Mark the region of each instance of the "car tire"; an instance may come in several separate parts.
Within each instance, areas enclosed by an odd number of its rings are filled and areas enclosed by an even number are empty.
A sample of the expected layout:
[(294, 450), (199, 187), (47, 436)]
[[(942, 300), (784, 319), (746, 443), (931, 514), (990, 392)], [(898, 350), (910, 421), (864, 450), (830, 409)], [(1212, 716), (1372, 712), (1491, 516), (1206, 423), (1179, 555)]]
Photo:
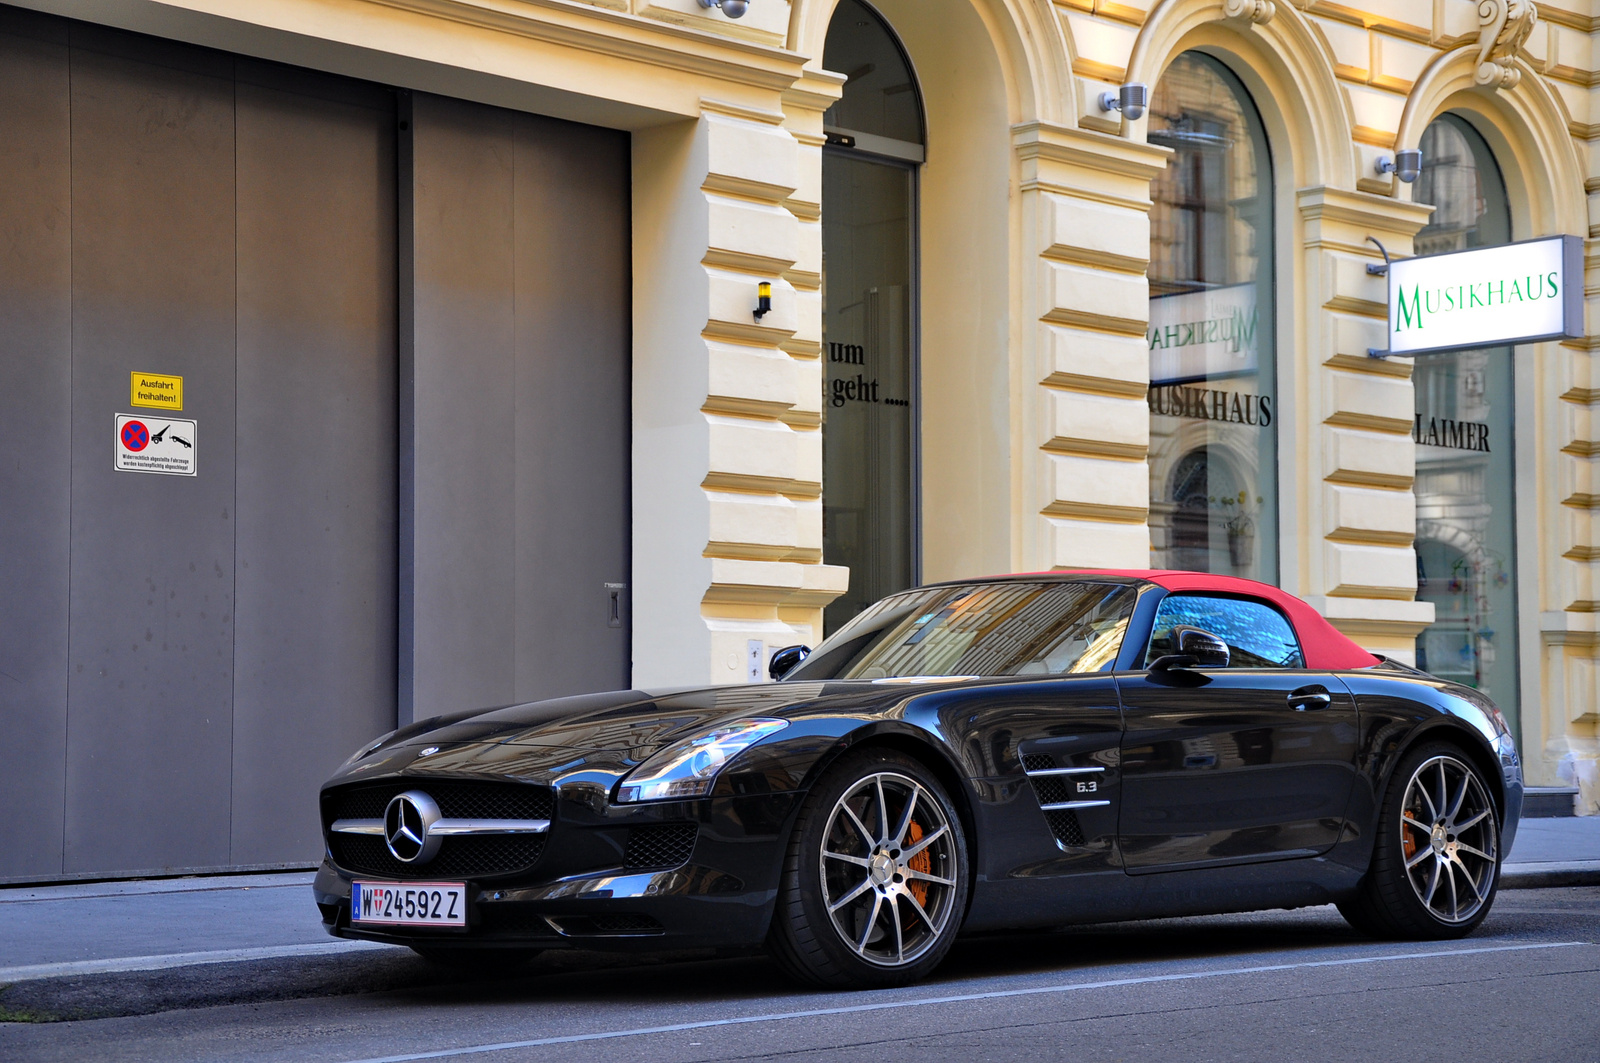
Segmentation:
[(946, 957), (965, 914), (970, 880), (963, 826), (954, 804), (932, 772), (913, 758), (887, 749), (868, 749), (846, 757), (823, 774), (803, 803), (785, 857), (777, 903), (768, 940), (769, 951), (790, 976), (810, 984), (832, 988), (877, 988), (909, 984), (927, 975)]
[(429, 963), (458, 971), (484, 973), (509, 973), (525, 966), (544, 951), (536, 948), (522, 948), (490, 949), (443, 946), (410, 946), (413, 952)]
[(1371, 863), (1356, 896), (1337, 905), (1348, 922), (1358, 930), (1373, 937), (1422, 940), (1452, 939), (1471, 933), (1489, 913), (1498, 887), (1501, 860), (1499, 811), (1489, 782), (1470, 756), (1453, 743), (1425, 743), (1402, 758), (1391, 777), (1381, 807)]

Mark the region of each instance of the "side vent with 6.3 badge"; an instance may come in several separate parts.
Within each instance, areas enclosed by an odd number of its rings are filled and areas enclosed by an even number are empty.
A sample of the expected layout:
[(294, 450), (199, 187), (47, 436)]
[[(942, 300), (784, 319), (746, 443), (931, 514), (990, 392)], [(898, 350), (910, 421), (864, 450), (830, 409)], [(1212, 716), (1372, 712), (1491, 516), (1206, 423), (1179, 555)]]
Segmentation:
[(1098, 797), (1099, 779), (1105, 772), (1104, 766), (1070, 767), (1056, 767), (1054, 758), (1048, 754), (1032, 753), (1022, 755), (1022, 764), (1037, 797), (1041, 809), (1059, 845), (1064, 849), (1085, 846), (1085, 837), (1076, 813), (1077, 809), (1108, 806), (1109, 800)]

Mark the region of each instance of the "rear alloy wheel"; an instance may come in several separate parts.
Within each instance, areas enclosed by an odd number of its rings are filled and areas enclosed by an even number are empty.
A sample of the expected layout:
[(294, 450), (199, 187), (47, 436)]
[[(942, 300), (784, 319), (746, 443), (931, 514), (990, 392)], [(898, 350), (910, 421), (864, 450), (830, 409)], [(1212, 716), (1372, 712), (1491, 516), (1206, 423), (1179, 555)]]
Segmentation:
[(1497, 889), (1500, 858), (1497, 811), (1480, 771), (1454, 746), (1430, 745), (1408, 755), (1393, 777), (1382, 811), (1372, 864), (1360, 896), (1340, 909), (1355, 927), (1380, 936), (1436, 939), (1464, 936), (1485, 919)]
[(925, 975), (944, 958), (959, 927), (967, 896), (966, 850), (960, 821), (941, 785), (920, 763), (890, 751), (871, 751), (838, 764), (819, 783), (804, 805), (786, 859), (783, 885), (770, 939), (771, 951), (794, 976), (825, 986), (879, 987), (909, 983)]

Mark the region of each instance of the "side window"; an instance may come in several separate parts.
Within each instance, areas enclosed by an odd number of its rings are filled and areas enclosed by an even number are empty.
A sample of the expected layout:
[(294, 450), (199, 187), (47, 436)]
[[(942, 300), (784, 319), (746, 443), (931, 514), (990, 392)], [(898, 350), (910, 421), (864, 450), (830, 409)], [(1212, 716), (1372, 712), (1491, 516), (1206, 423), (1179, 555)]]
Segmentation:
[(1232, 668), (1305, 668), (1304, 660), (1296, 635), (1286, 618), (1274, 608), (1264, 603), (1247, 599), (1185, 595), (1169, 595), (1159, 604), (1145, 661), (1146, 666), (1158, 657), (1175, 652), (1173, 629), (1180, 625), (1199, 627), (1222, 638), (1230, 648)]

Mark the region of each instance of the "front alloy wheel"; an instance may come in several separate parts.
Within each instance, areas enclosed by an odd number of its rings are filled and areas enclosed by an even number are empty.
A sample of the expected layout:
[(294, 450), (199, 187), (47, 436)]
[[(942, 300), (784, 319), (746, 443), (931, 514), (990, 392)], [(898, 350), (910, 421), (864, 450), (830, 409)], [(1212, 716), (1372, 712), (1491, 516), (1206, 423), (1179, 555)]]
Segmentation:
[(1357, 895), (1339, 904), (1340, 912), (1358, 929), (1375, 936), (1429, 939), (1460, 937), (1470, 932), (1486, 917), (1497, 889), (1500, 858), (1498, 813), (1483, 774), (1458, 747), (1442, 743), (1427, 745), (1408, 754), (1394, 771), (1380, 814), (1371, 865)]
[(785, 865), (784, 885), (771, 935), (772, 952), (791, 973), (805, 980), (829, 986), (881, 986), (903, 984), (925, 975), (942, 959), (957, 931), (966, 898), (965, 846), (960, 821), (938, 781), (918, 762), (889, 751), (869, 751), (839, 764), (822, 778), (803, 808)]
[(1406, 874), (1417, 899), (1443, 924), (1469, 923), (1489, 899), (1498, 861), (1497, 835), (1494, 807), (1472, 768), (1454, 755), (1439, 754), (1418, 765), (1407, 785), (1399, 827)]
[(822, 894), (835, 930), (865, 961), (889, 968), (915, 962), (939, 941), (950, 921), (956, 882), (950, 875), (954, 864), (953, 836), (948, 818), (931, 791), (911, 777), (895, 772), (877, 772), (857, 782), (836, 801), (821, 843), (819, 865)]

